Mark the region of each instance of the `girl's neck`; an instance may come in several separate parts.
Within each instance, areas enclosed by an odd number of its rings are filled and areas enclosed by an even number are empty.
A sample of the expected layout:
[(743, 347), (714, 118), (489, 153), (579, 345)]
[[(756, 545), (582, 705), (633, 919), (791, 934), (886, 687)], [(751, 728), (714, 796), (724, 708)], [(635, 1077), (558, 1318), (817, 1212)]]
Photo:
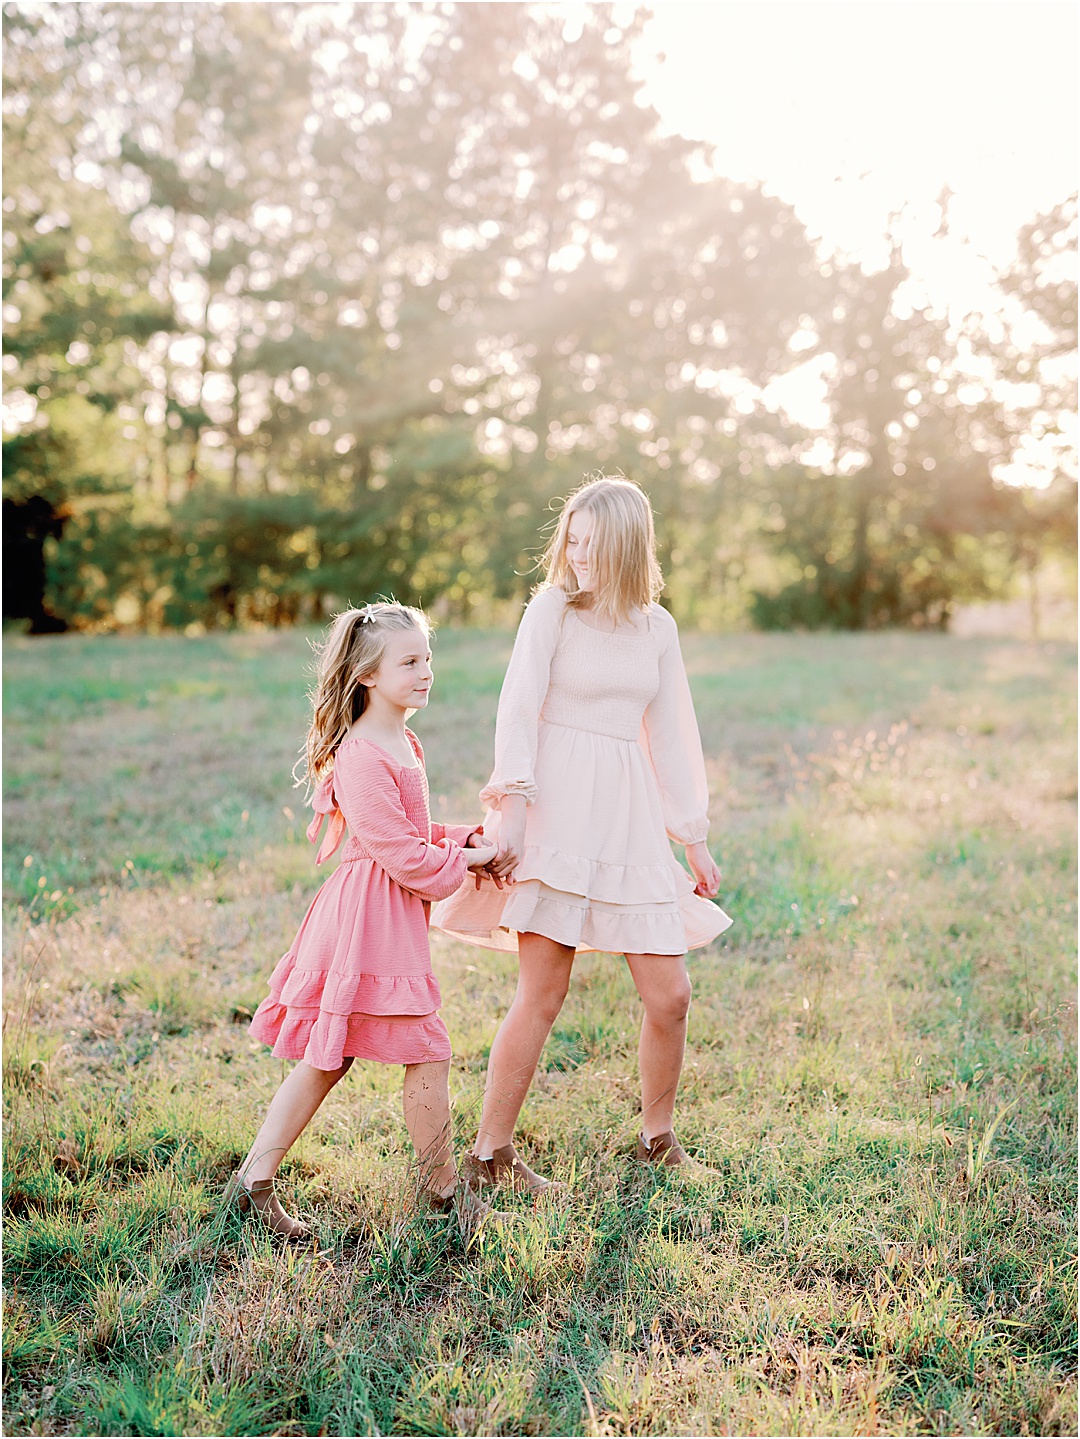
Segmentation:
[(349, 731), (350, 735), (358, 735), (380, 745), (390, 753), (402, 759), (403, 763), (413, 763), (413, 751), (406, 732), (406, 721), (411, 711), (384, 702), (377, 695), (369, 697), (363, 713), (354, 723)]
[(596, 596), (592, 596), (583, 602), (574, 606), (579, 618), (589, 627), (605, 632), (641, 633), (647, 626), (647, 615), (645, 611), (636, 610), (623, 617), (618, 617), (609, 609), (598, 602)]

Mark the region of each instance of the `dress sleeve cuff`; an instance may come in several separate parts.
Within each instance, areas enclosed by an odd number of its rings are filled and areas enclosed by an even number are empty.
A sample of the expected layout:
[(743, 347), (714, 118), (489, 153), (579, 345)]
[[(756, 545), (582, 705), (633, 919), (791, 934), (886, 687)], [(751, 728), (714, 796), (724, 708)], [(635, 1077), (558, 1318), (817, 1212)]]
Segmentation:
[(479, 798), (481, 804), (488, 809), (499, 810), (501, 798), (509, 795), (523, 795), (528, 806), (534, 804), (538, 793), (537, 787), (533, 781), (522, 780), (505, 782), (493, 781), (489, 782), (480, 793)]
[(669, 831), (670, 837), (679, 843), (685, 846), (697, 843), (703, 842), (707, 839), (709, 828), (709, 821), (705, 819), (684, 826), (680, 826), (678, 834), (673, 830)]

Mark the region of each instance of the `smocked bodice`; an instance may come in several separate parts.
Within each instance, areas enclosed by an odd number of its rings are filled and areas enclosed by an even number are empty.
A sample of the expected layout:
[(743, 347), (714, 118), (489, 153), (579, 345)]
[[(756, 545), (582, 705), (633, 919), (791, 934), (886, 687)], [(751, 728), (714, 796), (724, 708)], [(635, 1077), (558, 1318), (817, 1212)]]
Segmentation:
[[(403, 812), (408, 822), (425, 842), (431, 843), (431, 825), (429, 809), (429, 794), (426, 773), (423, 767), (418, 765), (414, 768), (400, 767), (397, 772), (396, 779)], [(346, 841), (341, 856), (341, 863), (375, 857), (370, 846), (366, 844), (362, 833), (352, 832)]]
[(568, 609), (562, 619), (562, 631), (551, 661), (549, 682), (540, 713), (541, 721), (633, 742), (639, 739), (644, 712), (659, 690), (659, 662), (657, 640), (651, 628), (644, 634), (610, 634), (592, 628)]

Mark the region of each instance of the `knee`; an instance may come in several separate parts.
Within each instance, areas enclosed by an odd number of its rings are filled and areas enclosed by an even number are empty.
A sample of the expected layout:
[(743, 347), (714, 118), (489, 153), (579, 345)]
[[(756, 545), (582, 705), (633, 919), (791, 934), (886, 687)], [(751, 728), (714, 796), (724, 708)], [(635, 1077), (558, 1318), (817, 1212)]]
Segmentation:
[(523, 996), (523, 1001), (530, 1014), (550, 1028), (561, 1011), (568, 991), (568, 984), (557, 983), (545, 985), (542, 989)]
[(347, 1074), (354, 1062), (353, 1057), (346, 1057), (338, 1068), (331, 1070), (318, 1071), (327, 1089), (331, 1088)]
[(680, 982), (661, 995), (650, 997), (645, 1006), (647, 1017), (652, 1022), (666, 1027), (683, 1024), (687, 1018), (691, 1002), (692, 990), (689, 978), (683, 978)]
[(451, 1059), (436, 1061), (422, 1061), (404, 1065), (405, 1079), (407, 1083), (419, 1080), (427, 1082), (448, 1079), (451, 1065)]

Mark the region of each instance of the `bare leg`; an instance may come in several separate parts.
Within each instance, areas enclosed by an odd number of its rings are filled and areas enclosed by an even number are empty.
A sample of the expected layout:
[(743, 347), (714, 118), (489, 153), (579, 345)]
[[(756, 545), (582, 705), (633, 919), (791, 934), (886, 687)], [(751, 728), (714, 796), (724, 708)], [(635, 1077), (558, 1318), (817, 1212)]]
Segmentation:
[(482, 1118), (474, 1152), (484, 1158), (511, 1142), (516, 1124), (546, 1039), (567, 995), (575, 949), (536, 934), (522, 934), (519, 938), (519, 974), (516, 994), (491, 1047)]
[(248, 1187), (255, 1181), (272, 1179), (282, 1160), (332, 1089), (351, 1067), (353, 1060), (347, 1057), (339, 1069), (330, 1071), (318, 1070), (300, 1060), (282, 1083), (272, 1101), (264, 1121), (239, 1171)]
[(403, 1106), (405, 1121), (421, 1170), (422, 1186), (444, 1197), (453, 1192), (457, 1179), (451, 1144), (451, 1126), (448, 1081), (450, 1060), (409, 1065), (405, 1067), (403, 1087)]
[(642, 1088), (642, 1130), (646, 1141), (672, 1129), (675, 1098), (683, 1063), (691, 986), (683, 956), (627, 955), (626, 959), (645, 1010), (639, 1042), (639, 1064)]

